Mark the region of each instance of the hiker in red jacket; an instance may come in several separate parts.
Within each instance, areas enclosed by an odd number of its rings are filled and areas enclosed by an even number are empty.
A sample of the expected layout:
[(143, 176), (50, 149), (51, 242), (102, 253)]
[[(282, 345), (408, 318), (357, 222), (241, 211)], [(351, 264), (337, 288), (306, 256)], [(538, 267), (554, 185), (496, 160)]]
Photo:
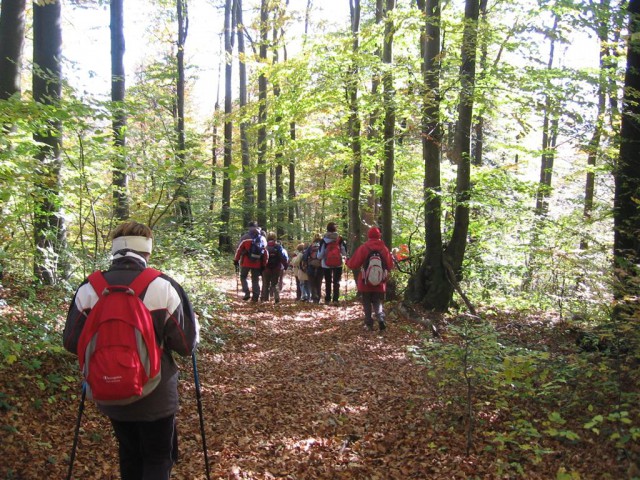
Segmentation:
[[(234, 264), (240, 267), (240, 278), (244, 295), (243, 300), (251, 300), (256, 303), (259, 300), (261, 291), (260, 284), (260, 276), (267, 263), (268, 257), (266, 250), (267, 243), (258, 226), (253, 221), (250, 225), (249, 233), (242, 237), (241, 241), (236, 251), (234, 259)], [(250, 291), (249, 288), (247, 278), (250, 272), (252, 286)]]
[[(384, 295), (386, 288), (386, 274), (393, 266), (393, 260), (388, 248), (381, 239), (381, 234), (380, 229), (376, 227), (371, 227), (368, 232), (368, 240), (358, 248), (352, 257), (347, 260), (346, 265), (353, 270), (361, 269), (357, 283), (358, 290), (361, 294), (365, 316), (365, 325), (368, 330), (373, 330), (373, 323), (372, 312), (376, 315), (380, 331), (385, 330), (386, 326), (383, 307)], [(373, 257), (379, 255), (381, 266), (383, 270), (376, 280), (371, 279), (367, 282), (367, 268)]]

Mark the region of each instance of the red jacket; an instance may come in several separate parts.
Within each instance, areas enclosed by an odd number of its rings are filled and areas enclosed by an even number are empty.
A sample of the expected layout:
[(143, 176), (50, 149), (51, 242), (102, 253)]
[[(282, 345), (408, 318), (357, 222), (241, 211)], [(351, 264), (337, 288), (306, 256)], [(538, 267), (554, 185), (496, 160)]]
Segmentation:
[[(353, 256), (347, 260), (346, 264), (350, 269), (355, 270), (361, 268), (364, 264), (371, 251), (380, 251), (383, 259), (388, 270), (391, 270), (394, 266), (392, 257), (388, 249), (382, 240), (378, 239), (369, 239), (357, 249)], [(361, 273), (358, 277), (357, 287), (360, 292), (386, 292), (386, 282), (382, 282), (381, 284), (375, 286), (364, 283), (363, 276)]]
[[(268, 258), (268, 252), (265, 251), (260, 260), (256, 260), (252, 259), (250, 255), (250, 251), (253, 240), (253, 238), (247, 238), (242, 241), (238, 247), (233, 261), (240, 261), (241, 267), (256, 269), (262, 269), (266, 266)], [(265, 241), (265, 247), (266, 245), (266, 239)]]

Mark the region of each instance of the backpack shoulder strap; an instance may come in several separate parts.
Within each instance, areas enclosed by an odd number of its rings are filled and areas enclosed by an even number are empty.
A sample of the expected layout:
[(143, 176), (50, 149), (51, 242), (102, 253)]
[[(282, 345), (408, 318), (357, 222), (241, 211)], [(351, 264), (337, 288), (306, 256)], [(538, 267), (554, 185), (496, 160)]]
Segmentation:
[(88, 278), (89, 283), (90, 283), (94, 290), (98, 295), (98, 297), (102, 296), (104, 290), (108, 287), (108, 283), (103, 275), (102, 271), (98, 270), (91, 274)]
[(152, 268), (145, 268), (133, 281), (129, 286), (135, 293), (136, 296), (140, 296), (141, 294), (148, 286), (154, 279), (161, 275), (161, 272)]

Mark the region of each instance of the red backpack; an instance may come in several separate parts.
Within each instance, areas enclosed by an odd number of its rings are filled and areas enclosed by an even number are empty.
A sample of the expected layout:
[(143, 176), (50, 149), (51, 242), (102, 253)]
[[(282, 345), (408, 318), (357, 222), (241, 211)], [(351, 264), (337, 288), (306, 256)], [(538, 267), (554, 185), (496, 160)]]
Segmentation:
[(131, 403), (150, 393), (160, 383), (160, 369), (162, 350), (156, 340), (151, 314), (140, 298), (141, 294), (161, 272), (147, 267), (134, 280), (130, 285), (109, 285), (100, 271), (95, 272), (89, 276), (88, 280), (99, 297), (88, 316), (78, 342), (78, 353), (80, 368), (86, 381), (88, 394), (98, 403), (124, 405)]
[(330, 268), (336, 268), (342, 266), (342, 255), (340, 246), (343, 238), (339, 237), (334, 242), (325, 243), (326, 247), (326, 251), (324, 257), (326, 266)]

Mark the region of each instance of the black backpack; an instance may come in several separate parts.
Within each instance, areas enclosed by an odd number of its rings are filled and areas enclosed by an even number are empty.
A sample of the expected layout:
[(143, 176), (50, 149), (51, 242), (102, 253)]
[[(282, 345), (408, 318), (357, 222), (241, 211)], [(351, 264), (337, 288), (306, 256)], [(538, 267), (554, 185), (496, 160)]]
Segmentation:
[(260, 260), (265, 251), (262, 235), (258, 234), (253, 238), (249, 251), (249, 255), (252, 260)]
[(269, 255), (267, 262), (266, 268), (271, 269), (277, 269), (281, 262), (281, 248), (278, 244), (270, 245), (268, 243), (266, 249)]

